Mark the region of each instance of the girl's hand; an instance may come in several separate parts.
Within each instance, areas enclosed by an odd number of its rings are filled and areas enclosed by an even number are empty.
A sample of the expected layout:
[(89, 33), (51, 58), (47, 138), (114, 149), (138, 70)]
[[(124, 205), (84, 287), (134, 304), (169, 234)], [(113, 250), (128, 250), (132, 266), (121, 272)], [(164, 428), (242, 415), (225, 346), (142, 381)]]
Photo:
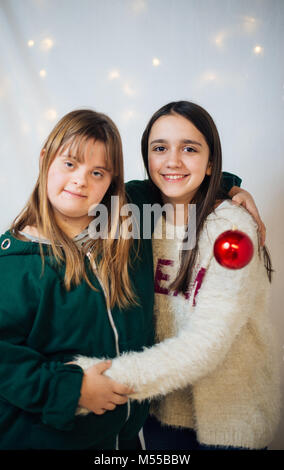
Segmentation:
[(246, 209), (252, 216), (255, 220), (257, 224), (260, 237), (260, 245), (264, 247), (266, 235), (266, 228), (261, 218), (256, 205), (252, 196), (249, 192), (236, 186), (233, 186), (228, 194), (232, 197), (232, 202), (237, 205), (241, 205), (246, 208)]
[(127, 395), (133, 393), (133, 390), (126, 386), (122, 385), (103, 375), (103, 374), (111, 365), (111, 361), (105, 361), (91, 367), (84, 371), (84, 374), (81, 389), (81, 396), (79, 401), (79, 405), (88, 409), (98, 415), (101, 415), (108, 410), (114, 410), (117, 405), (121, 405), (127, 403), (128, 399)]

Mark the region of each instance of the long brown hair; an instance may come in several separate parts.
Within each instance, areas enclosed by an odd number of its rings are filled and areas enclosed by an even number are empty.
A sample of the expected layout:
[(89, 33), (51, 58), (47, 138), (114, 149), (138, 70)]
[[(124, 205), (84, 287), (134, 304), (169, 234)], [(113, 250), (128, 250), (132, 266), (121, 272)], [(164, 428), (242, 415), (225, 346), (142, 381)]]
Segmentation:
[[(206, 175), (191, 203), (196, 205), (196, 242), (195, 247), (191, 250), (181, 250), (181, 258), (180, 267), (175, 280), (172, 283), (170, 287), (174, 290), (185, 294), (190, 284), (193, 273), (193, 269), (198, 255), (198, 241), (205, 221), (208, 215), (213, 211), (217, 201), (231, 198), (222, 188), (221, 184), (222, 172), (222, 152), (219, 134), (213, 119), (205, 109), (194, 103), (187, 101), (179, 101), (177, 102), (170, 102), (155, 112), (148, 123), (142, 136), (141, 145), (142, 156), (149, 179), (157, 191), (159, 191), (151, 179), (148, 162), (148, 142), (151, 129), (156, 120), (165, 115), (179, 115), (185, 118), (189, 121), (201, 132), (205, 139), (209, 148), (209, 160), (211, 168), (211, 176)], [(267, 249), (264, 246), (264, 260), (270, 282), (272, 270), (270, 257)]]
[[(125, 307), (136, 300), (130, 281), (129, 274), (130, 252), (132, 248), (133, 241), (121, 232), (119, 237), (113, 236), (118, 229), (123, 230), (124, 225), (120, 215), (120, 208), (127, 203), (124, 182), (123, 157), (121, 138), (118, 129), (112, 120), (104, 114), (88, 109), (73, 111), (64, 116), (55, 126), (43, 145), (44, 155), (35, 187), (25, 207), (16, 218), (10, 228), (14, 233), (16, 237), (21, 238), (20, 232), (27, 225), (36, 227), (40, 233), (50, 241), (50, 251), (59, 265), (65, 263), (65, 276), (64, 280), (66, 289), (70, 290), (73, 285), (78, 285), (84, 277), (91, 288), (95, 289), (86, 272), (84, 260), (87, 250), (93, 267), (96, 261), (96, 271), (104, 287), (108, 305), (112, 307), (116, 304), (120, 307)], [(101, 202), (107, 207), (108, 213), (107, 229), (109, 234), (106, 238), (90, 239), (83, 250), (79, 250), (73, 240), (68, 237), (59, 227), (47, 195), (47, 177), (50, 166), (59, 150), (67, 143), (81, 149), (89, 139), (99, 140), (105, 144), (107, 159), (107, 164), (111, 170), (112, 178), (110, 186)], [(111, 213), (111, 196), (118, 196), (115, 210), (115, 214)], [(44, 268), (44, 259), (42, 246), (40, 245), (43, 264)]]

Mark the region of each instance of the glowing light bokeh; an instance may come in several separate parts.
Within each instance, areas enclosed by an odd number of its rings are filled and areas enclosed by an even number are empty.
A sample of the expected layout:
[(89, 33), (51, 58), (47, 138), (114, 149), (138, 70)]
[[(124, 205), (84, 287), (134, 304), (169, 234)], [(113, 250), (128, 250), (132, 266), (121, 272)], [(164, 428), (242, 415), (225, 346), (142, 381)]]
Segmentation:
[(256, 30), (258, 26), (259, 21), (254, 17), (250, 16), (245, 16), (243, 19), (243, 28), (245, 32), (250, 33), (254, 33)]
[(133, 2), (132, 0), (131, 7), (132, 11), (138, 14), (146, 10), (147, 6), (147, 2), (144, 0), (134, 0)]
[(45, 39), (41, 41), (41, 49), (45, 51), (49, 51), (54, 45), (54, 43), (53, 39), (49, 38), (45, 38)]
[(261, 45), (256, 45), (258, 46), (255, 46), (253, 50), (256, 55), (262, 54), (263, 52), (263, 47), (259, 46)]
[(123, 91), (126, 95), (131, 96), (135, 95), (135, 91), (129, 83), (125, 83), (123, 87)]
[(57, 116), (57, 111), (53, 108), (49, 108), (51, 109), (46, 110), (45, 115), (44, 113), (45, 118), (49, 121), (53, 121), (56, 120)]
[(120, 73), (119, 70), (115, 69), (113, 70), (111, 70), (108, 75), (108, 79), (111, 80), (112, 80), (116, 79), (120, 77)]
[(152, 61), (153, 66), (157, 67), (159, 66), (161, 62), (159, 61), (161, 60), (156, 57), (154, 57)]

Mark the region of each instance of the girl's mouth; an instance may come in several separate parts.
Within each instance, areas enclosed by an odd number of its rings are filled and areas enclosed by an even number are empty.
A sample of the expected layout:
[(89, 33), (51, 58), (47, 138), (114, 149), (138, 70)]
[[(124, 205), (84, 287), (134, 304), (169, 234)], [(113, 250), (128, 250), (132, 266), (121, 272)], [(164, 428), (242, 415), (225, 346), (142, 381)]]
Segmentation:
[(186, 174), (187, 175), (174, 174), (162, 174), (162, 176), (166, 181), (173, 182), (177, 182), (183, 180), (190, 175)]
[(78, 193), (77, 193), (64, 189), (64, 192), (74, 197), (81, 198), (85, 198), (88, 197), (82, 194)]

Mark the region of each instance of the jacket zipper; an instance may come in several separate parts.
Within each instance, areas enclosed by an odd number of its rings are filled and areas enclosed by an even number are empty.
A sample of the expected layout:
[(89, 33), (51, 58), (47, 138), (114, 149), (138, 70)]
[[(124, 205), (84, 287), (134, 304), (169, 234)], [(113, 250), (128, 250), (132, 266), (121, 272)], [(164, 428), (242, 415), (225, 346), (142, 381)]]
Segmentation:
[[(115, 343), (115, 347), (117, 356), (121, 355), (120, 354), (119, 345), (119, 338), (118, 334), (112, 315), (111, 310), (108, 305), (105, 289), (98, 275), (98, 273), (95, 261), (93, 263), (96, 276), (104, 294), (107, 308), (108, 318), (114, 334)], [(130, 416), (131, 407), (130, 400), (131, 399), (128, 399), (127, 404), (127, 415), (125, 423), (127, 422)], [(119, 450), (118, 443), (118, 439), (119, 435), (117, 435), (116, 442), (116, 450)], [(89, 253), (88, 251), (87, 256), (91, 264), (91, 262), (90, 251)]]

